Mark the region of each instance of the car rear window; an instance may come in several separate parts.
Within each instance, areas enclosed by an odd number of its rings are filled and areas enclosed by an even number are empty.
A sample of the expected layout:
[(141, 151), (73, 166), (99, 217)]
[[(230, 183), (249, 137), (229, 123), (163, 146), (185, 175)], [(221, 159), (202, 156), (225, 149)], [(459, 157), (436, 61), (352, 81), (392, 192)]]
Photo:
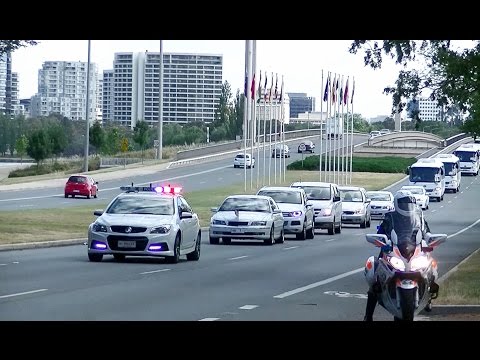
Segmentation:
[(68, 182), (77, 183), (86, 183), (87, 181), (88, 180), (84, 177), (78, 176), (71, 176), (68, 180)]

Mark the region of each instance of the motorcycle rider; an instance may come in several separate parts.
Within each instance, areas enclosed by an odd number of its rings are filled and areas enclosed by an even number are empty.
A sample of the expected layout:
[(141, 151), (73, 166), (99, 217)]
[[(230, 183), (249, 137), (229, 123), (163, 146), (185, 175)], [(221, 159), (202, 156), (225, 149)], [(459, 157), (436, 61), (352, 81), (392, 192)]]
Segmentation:
[[(405, 229), (409, 231), (413, 228), (421, 229), (424, 240), (426, 233), (430, 232), (428, 224), (424, 217), (421, 209), (416, 204), (416, 200), (409, 190), (399, 190), (394, 197), (394, 211), (387, 212), (382, 222), (378, 228), (377, 234), (385, 234), (391, 240), (391, 234), (395, 224), (395, 228), (396, 232), (401, 231), (401, 229)], [(376, 283), (370, 287), (367, 293), (368, 297), (365, 312), (364, 321), (373, 321), (373, 316), (378, 299), (377, 298), (377, 292), (379, 291), (380, 284)], [(391, 251), (391, 248), (381, 248), (380, 253), (377, 259), (375, 259), (374, 269), (377, 270), (378, 259), (380, 259), (385, 251)], [(426, 309), (431, 308), (431, 304), (429, 303)]]

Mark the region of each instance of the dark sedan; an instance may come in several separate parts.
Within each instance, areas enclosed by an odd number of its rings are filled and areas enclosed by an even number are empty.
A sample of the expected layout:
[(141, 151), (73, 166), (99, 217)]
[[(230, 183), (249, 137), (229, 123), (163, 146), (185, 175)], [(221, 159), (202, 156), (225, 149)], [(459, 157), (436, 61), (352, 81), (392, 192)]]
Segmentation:
[(314, 153), (315, 148), (315, 144), (311, 141), (306, 141), (301, 143), (300, 143), (298, 147), (298, 153), (307, 152)]

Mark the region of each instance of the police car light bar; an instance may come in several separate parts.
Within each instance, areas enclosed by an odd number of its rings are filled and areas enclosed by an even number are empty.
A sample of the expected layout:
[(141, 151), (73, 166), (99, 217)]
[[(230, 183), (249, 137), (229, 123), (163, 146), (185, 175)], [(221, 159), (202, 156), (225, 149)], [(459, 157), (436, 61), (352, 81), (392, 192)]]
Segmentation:
[(170, 185), (162, 186), (158, 186), (154, 187), (150, 184), (151, 185), (147, 187), (141, 186), (133, 186), (133, 183), (132, 186), (124, 186), (120, 187), (120, 190), (128, 192), (141, 192), (139, 191), (148, 192), (153, 192), (165, 194), (180, 194), (182, 189), (181, 187), (171, 187)]

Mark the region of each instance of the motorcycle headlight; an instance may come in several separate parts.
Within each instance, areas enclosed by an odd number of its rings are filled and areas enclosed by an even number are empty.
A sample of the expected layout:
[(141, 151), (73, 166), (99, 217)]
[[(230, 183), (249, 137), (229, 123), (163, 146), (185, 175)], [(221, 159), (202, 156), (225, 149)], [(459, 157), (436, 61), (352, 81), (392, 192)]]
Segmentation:
[(95, 222), (92, 227), (92, 230), (95, 232), (107, 232), (107, 226), (101, 223)]
[(252, 224), (250, 225), (255, 226), (266, 226), (266, 221), (254, 221), (250, 223)]
[(226, 222), (223, 220), (213, 220), (212, 223), (214, 225), (226, 225)]
[(405, 269), (405, 265), (403, 261), (399, 258), (394, 256), (390, 257), (389, 256), (389, 261), (392, 266), (396, 269), (402, 271), (406, 270)]
[(411, 269), (414, 270), (419, 270), (424, 269), (428, 267), (430, 263), (429, 259), (425, 256), (421, 255), (422, 256), (418, 256), (412, 259), (411, 264)]
[(150, 233), (153, 234), (166, 234), (170, 231), (171, 227), (171, 225), (162, 225), (151, 229)]

